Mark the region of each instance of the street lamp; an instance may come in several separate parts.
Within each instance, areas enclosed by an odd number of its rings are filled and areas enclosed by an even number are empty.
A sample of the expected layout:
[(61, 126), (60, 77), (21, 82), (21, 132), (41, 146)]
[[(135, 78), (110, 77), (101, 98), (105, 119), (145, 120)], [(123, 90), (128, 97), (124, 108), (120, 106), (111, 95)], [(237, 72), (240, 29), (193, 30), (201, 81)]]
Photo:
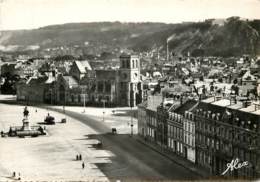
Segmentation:
[(82, 87), (83, 101), (83, 113), (85, 113), (85, 108), (86, 104), (84, 103), (86, 103), (85, 92), (85, 87), (83, 85)]
[[(133, 135), (133, 125), (134, 127), (133, 120), (133, 109), (132, 109), (134, 105), (135, 101), (135, 97), (133, 96), (131, 100), (130, 98), (130, 104), (131, 112), (130, 116), (131, 114), (131, 120), (130, 124), (131, 128), (131, 138)], [(132, 89), (130, 94), (133, 95), (134, 93)]]
[(132, 107), (132, 103), (131, 105), (131, 136), (133, 136), (133, 118), (132, 113), (133, 115)]
[(64, 97), (63, 110), (64, 115), (65, 114), (65, 110), (66, 100), (66, 91), (64, 89)]
[(104, 116), (105, 114), (105, 99), (102, 100), (103, 104), (103, 123), (105, 120)]

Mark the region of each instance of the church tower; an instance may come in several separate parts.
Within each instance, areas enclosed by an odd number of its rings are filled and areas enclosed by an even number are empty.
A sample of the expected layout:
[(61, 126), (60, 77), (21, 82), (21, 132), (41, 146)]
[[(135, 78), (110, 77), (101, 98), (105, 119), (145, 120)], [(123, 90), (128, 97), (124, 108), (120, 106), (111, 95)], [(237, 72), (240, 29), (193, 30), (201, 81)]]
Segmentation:
[(142, 102), (140, 100), (141, 98), (142, 93), (141, 91), (140, 68), (140, 61), (138, 56), (134, 55), (122, 54), (120, 57), (119, 81), (119, 86), (118, 84), (119, 90), (119, 104), (123, 106), (128, 106), (133, 107)]

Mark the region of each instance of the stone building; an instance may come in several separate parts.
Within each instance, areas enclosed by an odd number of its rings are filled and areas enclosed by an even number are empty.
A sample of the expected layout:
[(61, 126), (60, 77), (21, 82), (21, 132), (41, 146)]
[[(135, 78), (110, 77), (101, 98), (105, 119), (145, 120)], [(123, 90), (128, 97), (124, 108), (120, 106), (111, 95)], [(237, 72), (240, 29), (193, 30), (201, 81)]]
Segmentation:
[(116, 70), (96, 70), (95, 73), (96, 73), (95, 84), (95, 90), (91, 95), (92, 101), (95, 102), (100, 103), (105, 102), (105, 104), (110, 105), (115, 105), (118, 101), (118, 71)]
[(206, 168), (213, 175), (220, 175), (227, 169), (227, 163), (229, 163), (233, 160), (237, 159), (241, 162), (248, 161), (249, 165), (250, 166), (231, 171), (230, 170), (225, 174), (226, 176), (254, 178), (259, 177), (260, 167), (260, 132), (259, 127), (260, 115), (231, 108), (209, 103), (200, 102), (199, 104), (193, 112), (193, 118), (196, 124), (196, 163)]
[(109, 105), (128, 106), (133, 107), (142, 102), (143, 98), (143, 94), (142, 83), (140, 72), (140, 61), (138, 57), (139, 56), (123, 54), (120, 57), (120, 65), (119, 69), (109, 70), (95, 70), (95, 91), (91, 93), (91, 97), (93, 102), (100, 103), (105, 102)]
[(90, 95), (91, 89), (93, 85), (95, 77), (95, 73), (92, 69), (88, 61), (84, 60), (85, 61), (75, 61), (73, 62), (69, 72), (69, 75), (60, 75), (62, 74), (57, 75), (57, 80), (55, 83), (55, 88), (54, 93), (55, 91), (56, 97), (55, 95), (57, 105), (58, 104), (73, 105), (83, 105), (85, 101), (87, 104), (90, 100)]
[(183, 120), (183, 124), (184, 138), (183, 146), (184, 144), (184, 150), (185, 158), (186, 158), (191, 161), (195, 163), (196, 158), (195, 143), (195, 122), (194, 122), (192, 113), (189, 111), (185, 111), (185, 112)]
[(148, 105), (146, 100), (145, 102), (144, 100), (144, 102), (138, 105), (138, 114), (137, 112), (138, 116), (137, 114), (138, 120), (140, 122), (136, 123), (138, 124), (138, 134), (143, 137), (145, 137), (147, 134), (147, 121), (146, 123), (147, 118), (146, 109)]
[[(225, 99), (215, 100), (213, 97), (206, 100), (187, 100), (178, 98), (171, 104), (165, 104), (164, 100), (159, 104), (153, 104), (157, 108), (156, 112), (151, 112), (147, 109), (149, 105), (145, 109), (141, 104), (137, 110), (141, 110), (138, 116), (138, 126), (142, 127), (138, 131), (140, 136), (148, 139), (147, 142), (151, 142), (166, 150), (172, 152), (172, 155), (178, 155), (181, 159), (185, 159), (191, 162), (195, 166), (203, 170), (212, 176), (227, 176), (243, 178), (253, 178), (255, 179), (260, 177), (260, 129), (259, 131), (260, 112), (255, 105), (243, 106), (243, 103), (238, 100), (235, 104), (231, 100)], [(223, 174), (227, 167), (227, 164), (232, 162), (232, 160), (237, 160), (240, 162), (248, 162), (248, 166), (240, 169), (230, 170), (227, 173)]]
[(46, 97), (45, 96), (51, 86), (51, 84), (53, 83), (49, 82), (49, 78), (47, 76), (44, 76), (40, 77), (31, 77), (29, 80), (20, 82), (16, 85), (17, 89), (17, 100), (19, 101), (23, 101), (27, 103), (41, 103), (45, 102)]
[(118, 100), (120, 104), (120, 105), (129, 106), (135, 106), (140, 103), (142, 102), (142, 86), (140, 72), (140, 61), (138, 56), (134, 55), (121, 54), (120, 59), (120, 65), (118, 77), (119, 77), (119, 81), (118, 94), (119, 92)]
[[(54, 78), (51, 84), (46, 82), (42, 84), (49, 85), (47, 90), (45, 90), (42, 102), (53, 104), (72, 105), (89, 105), (93, 104), (109, 106), (128, 106), (133, 107), (142, 102), (143, 98), (142, 80), (140, 73), (140, 62), (138, 56), (124, 54), (120, 56), (120, 68), (112, 70), (92, 70), (92, 69), (88, 61), (74, 61), (72, 64), (68, 74), (63, 74), (57, 73), (57, 69), (52, 69), (51, 72), (45, 72), (51, 70), (47, 69), (43, 74), (53, 74)], [(18, 93), (27, 92), (31, 91), (23, 88), (27, 86), (20, 84), (18, 88)], [(37, 82), (34, 86), (37, 87)]]

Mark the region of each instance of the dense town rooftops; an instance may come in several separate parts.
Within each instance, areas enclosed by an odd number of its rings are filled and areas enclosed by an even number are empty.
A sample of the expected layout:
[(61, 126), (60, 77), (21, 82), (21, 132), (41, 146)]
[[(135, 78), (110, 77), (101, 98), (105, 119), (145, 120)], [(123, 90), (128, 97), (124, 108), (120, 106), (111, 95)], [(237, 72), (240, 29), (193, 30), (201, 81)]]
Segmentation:
[(46, 80), (48, 80), (48, 77), (44, 77), (46, 76), (42, 77), (30, 77), (30, 79), (25, 83), (29, 85), (36, 84), (45, 84)]
[(230, 119), (233, 119), (237, 121), (252, 122), (250, 123), (260, 122), (260, 111), (259, 113), (253, 112), (248, 112), (248, 111), (230, 107), (228, 105), (222, 104), (228, 102), (228, 100), (224, 99), (213, 103), (199, 102), (199, 103), (195, 110), (193, 110), (194, 113), (198, 113), (198, 112), (206, 117), (207, 117), (209, 113), (212, 114), (219, 115), (219, 117), (220, 121), (224, 121), (225, 122), (227, 118), (227, 113), (231, 114), (230, 115)]
[(183, 115), (185, 112), (185, 111), (189, 111), (193, 109), (198, 103), (198, 101), (194, 100), (189, 100), (187, 101), (179, 107), (177, 109), (173, 109), (173, 111), (179, 114)]
[(120, 58), (138, 58), (138, 55), (134, 55), (125, 53), (122, 53), (120, 56)]
[(185, 85), (181, 84), (177, 84), (175, 85), (173, 86), (175, 87), (170, 87), (162, 89), (162, 93), (165, 94), (181, 94), (187, 92), (191, 92), (191, 88)]

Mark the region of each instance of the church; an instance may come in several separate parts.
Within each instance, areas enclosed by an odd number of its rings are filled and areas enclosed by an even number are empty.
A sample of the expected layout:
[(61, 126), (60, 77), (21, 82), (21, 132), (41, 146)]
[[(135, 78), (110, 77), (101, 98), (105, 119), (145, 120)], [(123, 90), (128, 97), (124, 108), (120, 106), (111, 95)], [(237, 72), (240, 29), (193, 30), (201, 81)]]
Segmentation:
[(70, 70), (69, 75), (57, 75), (57, 79), (54, 85), (53, 90), (55, 100), (56, 104), (69, 105), (98, 105), (103, 106), (104, 103), (107, 106), (123, 106), (134, 107), (138, 104), (142, 102), (143, 98), (143, 94), (142, 81), (140, 73), (140, 60), (138, 56), (126, 54), (122, 54), (119, 58), (120, 58), (120, 66), (118, 69), (104, 70), (93, 70), (87, 61), (77, 61), (73, 62)]

